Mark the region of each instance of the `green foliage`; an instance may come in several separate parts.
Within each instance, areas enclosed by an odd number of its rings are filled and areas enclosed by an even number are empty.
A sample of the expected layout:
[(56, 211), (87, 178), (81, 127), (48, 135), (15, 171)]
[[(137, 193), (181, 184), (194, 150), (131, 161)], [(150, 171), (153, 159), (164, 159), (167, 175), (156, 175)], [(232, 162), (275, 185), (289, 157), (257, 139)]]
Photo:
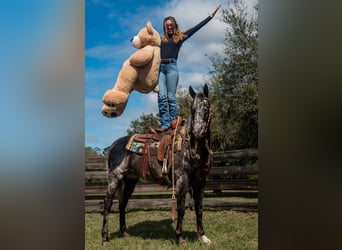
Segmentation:
[[(153, 113), (147, 114), (143, 113), (138, 119), (134, 120), (131, 122), (129, 127), (127, 130), (127, 134), (130, 135), (147, 133), (150, 126), (159, 127), (160, 125), (159, 118), (159, 114), (154, 115)], [(177, 102), (179, 110), (179, 115), (182, 115), (186, 120), (190, 114), (191, 97), (189, 96), (188, 91), (180, 87), (177, 91)]]
[(151, 113), (149, 114), (145, 114), (143, 113), (139, 118), (135, 120), (130, 123), (130, 127), (127, 130), (128, 135), (140, 134), (147, 133), (148, 131), (148, 127), (152, 126), (156, 126), (156, 127), (160, 126), (159, 119), (159, 117), (158, 116)]
[(188, 90), (183, 88), (179, 88), (177, 91), (177, 97), (178, 111), (179, 115), (184, 116), (182, 117), (186, 119), (189, 117), (190, 113), (190, 108), (192, 100), (188, 92)]
[(101, 149), (97, 147), (93, 148), (91, 147), (85, 147), (85, 156), (88, 157), (92, 157), (103, 156), (103, 153)]
[[(227, 24), (224, 40), (225, 46), (223, 54), (210, 58), (212, 62), (213, 68), (210, 72), (211, 76), (208, 82), (210, 89), (210, 98), (214, 115), (211, 124), (211, 147), (213, 151), (224, 151), (245, 148), (258, 148), (258, 70), (257, 66), (258, 54), (258, 28), (256, 16), (248, 17), (246, 8), (241, 1), (238, 0), (224, 9), (221, 21)], [(127, 131), (130, 136), (136, 133), (146, 133), (149, 126), (159, 126), (159, 116), (151, 114), (143, 114), (140, 118), (131, 122), (130, 127)], [(179, 87), (177, 91), (177, 101), (180, 114), (186, 119), (189, 117), (191, 100), (187, 90)], [(255, 14), (257, 14), (257, 5), (255, 8)]]
[(104, 148), (103, 151), (103, 155), (106, 156), (108, 155), (108, 150), (109, 150), (111, 146), (108, 146)]
[(258, 148), (258, 110), (257, 106), (258, 94), (258, 74), (257, 63), (258, 29), (256, 17), (251, 18), (247, 17), (246, 9), (240, 1), (236, 1), (235, 3), (223, 11), (222, 21), (228, 25), (225, 35), (225, 46), (224, 54), (211, 59), (213, 64), (212, 77), (210, 80), (212, 88), (211, 93), (212, 106), (214, 110), (214, 117), (211, 128), (212, 140), (212, 148), (216, 151), (223, 151), (242, 148)]

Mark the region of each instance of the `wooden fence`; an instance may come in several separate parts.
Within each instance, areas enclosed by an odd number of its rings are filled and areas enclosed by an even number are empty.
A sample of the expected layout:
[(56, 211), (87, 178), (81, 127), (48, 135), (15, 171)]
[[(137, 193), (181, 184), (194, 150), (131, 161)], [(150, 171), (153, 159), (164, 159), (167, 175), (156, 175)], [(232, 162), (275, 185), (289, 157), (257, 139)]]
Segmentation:
[[(237, 150), (225, 152), (215, 152), (213, 155), (213, 165), (208, 175), (204, 199), (204, 208), (227, 209), (242, 211), (257, 211), (258, 183), (258, 166), (257, 162), (258, 156), (258, 149), (246, 149), (244, 150)], [(85, 212), (102, 210), (104, 197), (107, 189), (107, 159), (103, 157), (86, 158), (85, 167)], [(171, 189), (154, 183), (138, 183), (132, 196), (128, 204), (127, 208), (139, 209), (162, 208), (171, 208)], [(233, 163), (240, 159), (248, 159), (254, 164), (240, 166)], [(192, 208), (191, 199), (187, 199), (187, 207)], [(115, 199), (113, 205), (113, 210), (117, 210), (118, 205)]]

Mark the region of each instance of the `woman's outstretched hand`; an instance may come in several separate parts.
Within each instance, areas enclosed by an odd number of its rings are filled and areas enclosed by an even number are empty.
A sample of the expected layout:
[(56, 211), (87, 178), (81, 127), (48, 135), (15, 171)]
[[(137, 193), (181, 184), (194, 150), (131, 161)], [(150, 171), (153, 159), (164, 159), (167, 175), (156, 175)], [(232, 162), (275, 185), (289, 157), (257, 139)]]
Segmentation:
[(216, 13), (219, 9), (221, 6), (221, 4), (219, 4), (217, 8), (210, 14), (210, 17), (214, 17)]

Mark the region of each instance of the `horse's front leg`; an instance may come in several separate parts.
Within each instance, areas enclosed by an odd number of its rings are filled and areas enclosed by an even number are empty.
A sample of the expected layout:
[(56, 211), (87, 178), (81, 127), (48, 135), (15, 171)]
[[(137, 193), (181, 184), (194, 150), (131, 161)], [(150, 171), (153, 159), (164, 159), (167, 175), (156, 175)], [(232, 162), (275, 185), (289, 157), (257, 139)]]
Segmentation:
[(182, 223), (185, 212), (185, 202), (186, 194), (188, 191), (188, 184), (187, 180), (188, 180), (187, 176), (183, 176), (178, 179), (177, 184), (177, 220), (176, 235), (178, 242), (179, 246), (185, 246), (186, 242), (182, 234)]
[(194, 185), (193, 188), (193, 194), (194, 202), (196, 217), (197, 228), (197, 232), (199, 239), (202, 243), (210, 244), (211, 242), (211, 240), (210, 239), (206, 237), (204, 230), (202, 218), (203, 216), (203, 200), (205, 184), (205, 180), (204, 180), (198, 185)]

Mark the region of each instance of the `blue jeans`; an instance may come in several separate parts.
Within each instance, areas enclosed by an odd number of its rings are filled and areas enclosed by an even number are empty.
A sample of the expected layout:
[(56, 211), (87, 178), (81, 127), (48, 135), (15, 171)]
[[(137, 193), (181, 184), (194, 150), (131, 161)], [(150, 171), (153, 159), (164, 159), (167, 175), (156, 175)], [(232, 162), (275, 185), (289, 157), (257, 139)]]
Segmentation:
[(159, 88), (158, 97), (158, 103), (160, 119), (161, 127), (169, 130), (171, 121), (177, 119), (178, 115), (178, 110), (176, 96), (176, 92), (178, 84), (179, 75), (177, 65), (176, 63), (170, 63), (168, 64), (161, 64), (160, 67), (158, 84)]

